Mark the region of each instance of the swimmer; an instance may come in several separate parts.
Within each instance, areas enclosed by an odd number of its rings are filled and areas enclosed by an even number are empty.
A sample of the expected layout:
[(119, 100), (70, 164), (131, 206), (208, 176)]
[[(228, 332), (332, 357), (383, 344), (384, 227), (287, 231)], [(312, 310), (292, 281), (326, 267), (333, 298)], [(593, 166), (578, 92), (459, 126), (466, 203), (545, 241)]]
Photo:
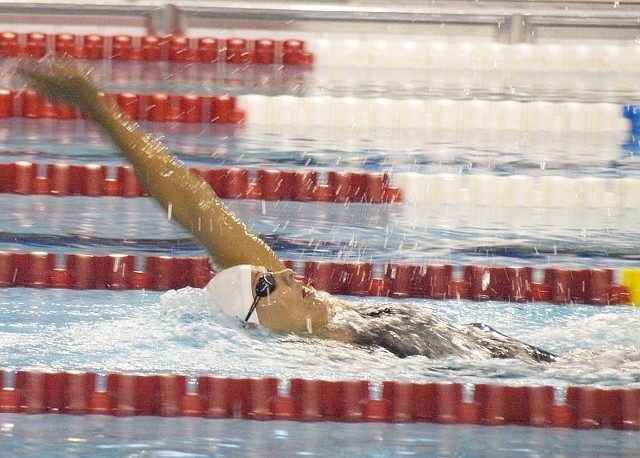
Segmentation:
[(25, 62), (18, 65), (17, 72), (31, 87), (49, 98), (80, 109), (105, 132), (133, 165), (141, 182), (170, 217), (192, 233), (208, 252), (215, 267), (220, 271), (206, 287), (214, 303), (227, 314), (237, 317), (244, 327), (247, 323), (258, 324), (277, 332), (288, 332), (328, 339), (369, 347), (382, 347), (400, 357), (420, 355), (432, 358), (440, 358), (452, 356), (474, 358), (515, 358), (529, 362), (553, 362), (556, 358), (552, 354), (504, 335), (485, 325), (456, 325), (443, 320), (426, 308), (399, 304), (367, 306), (342, 300), (303, 284), (270, 247), (249, 230), (218, 197), (206, 182), (170, 153), (160, 141), (147, 134), (112, 102), (105, 99), (90, 78), (89, 72), (84, 72), (69, 61)]

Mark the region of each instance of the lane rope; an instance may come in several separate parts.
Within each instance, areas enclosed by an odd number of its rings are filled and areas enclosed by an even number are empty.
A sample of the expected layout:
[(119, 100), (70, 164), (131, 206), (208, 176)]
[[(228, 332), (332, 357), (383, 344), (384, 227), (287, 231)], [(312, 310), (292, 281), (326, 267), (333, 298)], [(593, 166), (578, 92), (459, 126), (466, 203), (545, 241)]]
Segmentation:
[[(173, 94), (157, 93), (143, 94), (128, 92), (120, 93), (103, 93), (104, 97), (114, 100), (119, 107), (133, 120), (163, 123), (167, 122), (188, 123), (241, 124), (245, 122), (245, 111), (237, 107), (236, 97), (228, 94), (224, 95)], [(82, 113), (78, 110), (59, 102), (53, 102), (46, 99), (38, 92), (31, 90), (15, 91), (0, 89), (0, 118), (51, 119), (66, 121), (82, 118)]]
[[(104, 392), (98, 389), (99, 376), (93, 373), (17, 371), (11, 386), (5, 373), (1, 374), (0, 412), (183, 416), (254, 419), (258, 420), (424, 422), (447, 424), (517, 425), (640, 430), (640, 388), (607, 389), (584, 386), (566, 388), (563, 403), (556, 402), (555, 388), (547, 386), (512, 386), (484, 384), (473, 385), (471, 400), (466, 400), (462, 383), (437, 383), (383, 382), (381, 398), (372, 398), (369, 381), (333, 381), (290, 379), (286, 393), (275, 378), (239, 379), (200, 376), (194, 385), (181, 375), (106, 374)], [(468, 298), (479, 300), (548, 300), (561, 303), (577, 300), (596, 304), (628, 302), (640, 288), (640, 269), (622, 270), (623, 285), (612, 284), (612, 269), (544, 269), (544, 283), (533, 283), (530, 268), (463, 266), (463, 278), (454, 279), (450, 266), (433, 265), (419, 266), (387, 264), (384, 279), (372, 278), (373, 265), (366, 263), (305, 262), (303, 270), (317, 286), (337, 293), (390, 295), (395, 297)], [(174, 62), (215, 62), (220, 59), (232, 64), (273, 64), (280, 56), (284, 65), (311, 65), (313, 57), (299, 40), (292, 40), (295, 50), (288, 55), (284, 44), (269, 40), (250, 42), (240, 39), (228, 39), (223, 45), (205, 38), (170, 37), (165, 43), (155, 37), (115, 37), (31, 34), (23, 35), (0, 34), (0, 55), (4, 57), (42, 56), (51, 51), (84, 59), (163, 60)], [(7, 286), (97, 288), (123, 289), (140, 287), (163, 289), (189, 283), (199, 287), (211, 277), (207, 258), (147, 257), (144, 271), (131, 270), (139, 262), (126, 255), (97, 256), (68, 255), (65, 268), (55, 268), (55, 255), (48, 253), (0, 253), (0, 285)], [(139, 118), (152, 121), (217, 122), (224, 118), (204, 114), (213, 107), (183, 96), (120, 94), (114, 96)], [(78, 115), (22, 94), (18, 103), (13, 92), (9, 109), (6, 101), (8, 90), (0, 92), (0, 116), (21, 106), (20, 117), (74, 119)], [(99, 186), (89, 185), (92, 173), (102, 177), (103, 171), (85, 173), (74, 195), (113, 195), (114, 189), (124, 189), (123, 184), (107, 184), (106, 173)], [(49, 193), (53, 189), (51, 177), (36, 177), (16, 182), (12, 192)], [(226, 115), (230, 122), (242, 122), (245, 115), (234, 107)], [(99, 276), (106, 265), (111, 275)], [(154, 110), (143, 108), (152, 105), (159, 107)], [(87, 276), (78, 273), (88, 268)]]
[(194, 63), (198, 62), (208, 64), (223, 63), (239, 65), (259, 65), (310, 66), (314, 63), (314, 55), (305, 49), (305, 41), (297, 39), (278, 40), (267, 38), (253, 40), (236, 37), (224, 39), (209, 37), (190, 37), (182, 35), (157, 36), (153, 35), (135, 36), (123, 34), (108, 36), (98, 34), (78, 35), (70, 33), (47, 34), (38, 32), (18, 33), (7, 31), (0, 33), (0, 57), (9, 58), (42, 58), (51, 53), (56, 55), (92, 61), (102, 60)]
[[(402, 202), (402, 194), (399, 188), (390, 185), (388, 173), (364, 173), (329, 171), (324, 175), (316, 171), (303, 170), (297, 171), (259, 170), (255, 171), (239, 168), (227, 168), (211, 169), (199, 167), (190, 169), (201, 176), (212, 188), (221, 199), (260, 199), (270, 201), (288, 200), (344, 203), (348, 202), (377, 204)], [(137, 177), (133, 167), (126, 165), (114, 167), (96, 164), (79, 165), (59, 163), (49, 164), (39, 164), (28, 162), (0, 163), (0, 193), (53, 195), (58, 196), (80, 195), (94, 197), (110, 196), (119, 197), (136, 197), (147, 196)]]
[(556, 389), (550, 386), (512, 386), (493, 384), (477, 384), (467, 389), (460, 383), (418, 383), (394, 381), (383, 381), (380, 398), (372, 397), (370, 381), (334, 381), (295, 379), (289, 381), (287, 390), (283, 390), (277, 378), (226, 378), (204, 375), (191, 382), (186, 376), (176, 374), (146, 375), (111, 373), (103, 377), (90, 372), (42, 372), (25, 370), (14, 373), (1, 372), (0, 412), (38, 414), (53, 413), (82, 415), (93, 414), (123, 416), (143, 415), (173, 417), (178, 416), (266, 420), (361, 422), (424, 422), (444, 424), (505, 425), (597, 429), (640, 430), (640, 388), (624, 388), (608, 389), (585, 386), (569, 386), (564, 393), (565, 402), (557, 402)]
[[(299, 274), (299, 279), (316, 288), (333, 294), (400, 298), (465, 299), (480, 301), (530, 302), (540, 301), (558, 304), (577, 303), (597, 305), (640, 304), (640, 269), (628, 268), (617, 272), (612, 269), (574, 269), (551, 267), (536, 271), (530, 267), (506, 267), (467, 265), (458, 268), (445, 264), (416, 265), (395, 263), (377, 265), (372, 262), (301, 261), (285, 261), (286, 265)], [(56, 254), (44, 252), (4, 252), (0, 253), (0, 287), (16, 287), (125, 290), (147, 289), (162, 291), (190, 286), (203, 288), (214, 275), (207, 257), (137, 256), (122, 254), (99, 255), (79, 254), (67, 254), (63, 265), (59, 264)], [(622, 278), (620, 284), (615, 281), (616, 277)], [(382, 276), (376, 276), (375, 272), (383, 272)]]
[[(237, 167), (219, 168), (193, 167), (192, 171), (202, 176), (221, 198), (308, 201), (347, 203), (401, 203), (424, 205), (469, 205), (485, 207), (528, 208), (563, 208), (594, 209), (599, 208), (640, 209), (640, 180), (632, 177), (607, 178), (599, 177), (527, 176), (521, 175), (497, 176), (482, 174), (465, 175), (444, 173), (428, 174), (402, 172), (391, 175), (384, 172), (351, 172), (303, 170), (246, 169)], [(0, 163), (0, 193), (53, 195), (58, 196), (79, 195), (93, 197), (107, 196), (134, 197), (147, 196), (131, 166), (123, 165), (49, 163), (43, 164), (22, 161), (13, 163)]]

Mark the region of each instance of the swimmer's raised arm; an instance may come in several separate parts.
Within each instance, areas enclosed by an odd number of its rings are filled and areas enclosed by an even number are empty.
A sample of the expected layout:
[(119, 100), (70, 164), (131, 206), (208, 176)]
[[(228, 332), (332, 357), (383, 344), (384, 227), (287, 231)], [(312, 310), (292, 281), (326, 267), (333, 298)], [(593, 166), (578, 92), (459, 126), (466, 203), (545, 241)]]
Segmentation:
[(72, 63), (65, 61), (51, 64), (36, 64), (26, 63), (19, 66), (17, 72), (32, 87), (51, 99), (61, 101), (82, 110), (102, 128), (134, 166), (140, 179), (148, 191), (167, 212), (169, 217), (179, 223), (194, 235), (207, 250), (216, 266), (222, 269), (241, 264), (252, 264), (276, 271), (285, 269), (284, 264), (264, 242), (253, 234), (248, 229), (222, 202), (203, 179), (186, 168), (182, 162), (168, 152), (161, 142), (145, 133), (114, 104), (105, 99), (86, 73), (80, 70)]

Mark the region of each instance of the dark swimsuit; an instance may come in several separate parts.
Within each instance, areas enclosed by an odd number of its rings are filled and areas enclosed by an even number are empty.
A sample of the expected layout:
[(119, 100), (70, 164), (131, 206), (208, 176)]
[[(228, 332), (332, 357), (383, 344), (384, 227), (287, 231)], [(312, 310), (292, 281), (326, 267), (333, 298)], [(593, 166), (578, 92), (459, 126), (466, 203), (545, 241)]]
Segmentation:
[(467, 326), (472, 326), (483, 331), (502, 337), (502, 338), (524, 346), (536, 362), (554, 362), (557, 360), (557, 356), (547, 351), (529, 344), (527, 344), (518, 340), (505, 335), (491, 327), (483, 323), (472, 323)]
[(354, 336), (354, 343), (367, 346), (380, 346), (400, 357), (419, 355), (434, 358), (453, 356), (469, 357), (475, 351), (494, 358), (515, 358), (532, 362), (553, 362), (557, 357), (551, 353), (507, 336), (482, 323), (475, 323), (463, 326), (457, 326), (439, 318), (429, 310), (416, 307), (398, 306), (388, 306), (386, 307), (366, 307), (358, 309), (356, 314), (363, 319), (354, 318), (349, 325)]

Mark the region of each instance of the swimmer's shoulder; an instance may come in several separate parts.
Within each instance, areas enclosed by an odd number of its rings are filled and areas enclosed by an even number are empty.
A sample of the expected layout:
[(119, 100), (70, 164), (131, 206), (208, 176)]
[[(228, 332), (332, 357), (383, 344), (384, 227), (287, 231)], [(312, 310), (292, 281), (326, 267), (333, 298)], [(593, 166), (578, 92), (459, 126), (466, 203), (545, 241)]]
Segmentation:
[(337, 341), (345, 343), (351, 343), (355, 342), (355, 337), (354, 333), (350, 330), (342, 328), (325, 327), (314, 332), (314, 336), (324, 339), (328, 339)]

